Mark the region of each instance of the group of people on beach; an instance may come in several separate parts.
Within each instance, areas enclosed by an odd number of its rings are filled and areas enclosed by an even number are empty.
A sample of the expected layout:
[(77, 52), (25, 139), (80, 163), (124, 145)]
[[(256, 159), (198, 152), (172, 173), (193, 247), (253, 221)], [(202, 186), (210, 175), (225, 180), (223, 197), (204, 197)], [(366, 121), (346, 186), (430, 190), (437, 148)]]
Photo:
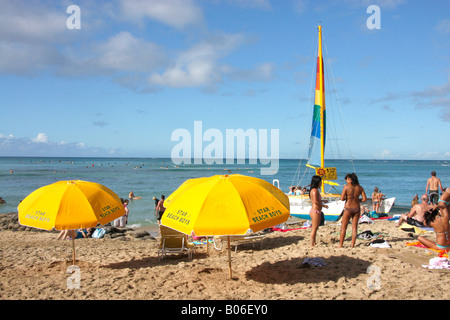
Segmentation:
[[(423, 224), (433, 228), (436, 235), (436, 242), (434, 242), (421, 236), (417, 238), (421, 243), (430, 248), (440, 250), (450, 250), (449, 223), (450, 190), (450, 188), (443, 188), (440, 179), (436, 177), (436, 171), (431, 171), (431, 176), (427, 181), (425, 196), (428, 192), (430, 202), (424, 215), (424, 219)], [(441, 190), (441, 194), (439, 196), (439, 189)]]
[[(351, 246), (354, 247), (357, 235), (358, 220), (359, 220), (361, 213), (361, 207), (360, 202), (364, 202), (367, 201), (367, 196), (362, 186), (360, 186), (356, 173), (350, 173), (345, 176), (346, 184), (343, 189), (341, 195), (341, 200), (346, 201), (344, 211), (342, 217), (341, 230), (340, 234), (339, 247), (342, 247), (345, 237), (346, 231), (351, 218), (352, 220), (352, 239)], [(310, 241), (311, 247), (316, 246), (316, 239), (317, 231), (321, 222), (322, 217), (322, 208), (328, 208), (327, 201), (321, 199), (321, 195), (319, 189), (321, 185), (322, 179), (319, 175), (312, 176), (309, 195), (312, 202), (312, 207), (309, 214), (311, 218), (312, 230), (311, 229)]]
[[(63, 230), (58, 234), (57, 240), (63, 239), (70, 239), (87, 238), (91, 238), (96, 228), (86, 228), (88, 229), (68, 230)], [(119, 228), (125, 228), (128, 222), (129, 209), (128, 208), (129, 200), (127, 199), (120, 198), (121, 202), (124, 207), (125, 213), (124, 215), (112, 221), (111, 223), (114, 227)]]
[(308, 189), (306, 189), (310, 186), (302, 187), (291, 186), (289, 189), (290, 190), (288, 194), (289, 195), (301, 195), (306, 194), (308, 193)]
[[(418, 241), (429, 248), (440, 250), (450, 250), (450, 239), (448, 234), (449, 224), (450, 188), (443, 188), (440, 180), (436, 177), (436, 173), (433, 170), (432, 177), (427, 181), (426, 193), (421, 196), (421, 203), (414, 205), (408, 214), (401, 215), (398, 224), (400, 226), (404, 222), (414, 226), (424, 227), (432, 227), (436, 235), (436, 243), (422, 236), (418, 236)], [(342, 191), (340, 199), (345, 202), (341, 225), (339, 244), (339, 248), (343, 247), (343, 244), (350, 219), (352, 220), (352, 236), (351, 247), (354, 247), (357, 236), (358, 222), (361, 215), (361, 202), (367, 201), (367, 197), (364, 188), (360, 185), (356, 173), (350, 173), (345, 176), (346, 184)], [(321, 222), (322, 208), (328, 208), (327, 201), (321, 199), (319, 188), (322, 180), (320, 176), (312, 176), (309, 195), (312, 201), (312, 207), (309, 214), (311, 218), (312, 228), (310, 238), (312, 247), (316, 246), (316, 239), (317, 231)], [(383, 195), (376, 187), (371, 200), (379, 203), (375, 204), (379, 207)], [(435, 192), (438, 194), (438, 199), (431, 199)], [(426, 194), (430, 189), (430, 197)], [(439, 197), (439, 187), (442, 193)]]

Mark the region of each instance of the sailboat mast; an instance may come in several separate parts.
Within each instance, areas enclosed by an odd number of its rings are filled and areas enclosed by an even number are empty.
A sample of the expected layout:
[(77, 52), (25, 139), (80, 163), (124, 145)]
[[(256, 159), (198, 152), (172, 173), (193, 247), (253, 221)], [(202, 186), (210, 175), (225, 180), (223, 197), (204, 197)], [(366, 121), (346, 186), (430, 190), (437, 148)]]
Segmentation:
[[(322, 26), (318, 25), (318, 45), (317, 78), (316, 80), (318, 83), (319, 94), (320, 108), (320, 134), (321, 140), (320, 138), (321, 150), (321, 168), (325, 167), (324, 155), (325, 149), (325, 99), (324, 76), (324, 68), (322, 50)], [(322, 178), (322, 191), (324, 194), (324, 181)]]
[(320, 102), (320, 125), (321, 135), (320, 133), (321, 139), (321, 167), (324, 168), (325, 166), (324, 160), (325, 142), (325, 121), (324, 112), (325, 108), (324, 75), (324, 69), (322, 51), (322, 26), (318, 26), (319, 33), (318, 38), (319, 36), (318, 43), (318, 77), (317, 81), (319, 82)]

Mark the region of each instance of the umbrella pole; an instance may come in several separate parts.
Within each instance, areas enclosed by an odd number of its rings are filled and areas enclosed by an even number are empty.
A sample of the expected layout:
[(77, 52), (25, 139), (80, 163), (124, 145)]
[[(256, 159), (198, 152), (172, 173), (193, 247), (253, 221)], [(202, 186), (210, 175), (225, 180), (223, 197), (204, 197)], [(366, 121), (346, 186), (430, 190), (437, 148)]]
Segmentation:
[(72, 242), (73, 252), (72, 256), (73, 260), (73, 265), (75, 265), (75, 232), (73, 232), (72, 237)]
[(229, 268), (229, 273), (230, 279), (232, 279), (232, 275), (231, 262), (231, 255), (230, 240), (230, 236), (228, 236), (228, 252)]

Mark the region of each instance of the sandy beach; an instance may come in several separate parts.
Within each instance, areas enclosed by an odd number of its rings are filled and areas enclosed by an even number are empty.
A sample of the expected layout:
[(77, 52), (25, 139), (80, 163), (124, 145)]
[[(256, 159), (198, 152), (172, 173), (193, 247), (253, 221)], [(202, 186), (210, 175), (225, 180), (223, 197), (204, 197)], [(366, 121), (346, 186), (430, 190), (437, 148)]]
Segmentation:
[[(232, 255), (233, 279), (229, 279), (227, 249), (217, 250), (212, 246), (198, 245), (192, 260), (185, 255), (173, 255), (160, 261), (158, 257), (159, 238), (126, 236), (113, 239), (79, 239), (75, 240), (77, 262), (80, 272), (80, 288), (68, 288), (67, 280), (71, 275), (66, 272), (72, 261), (72, 240), (56, 240), (57, 232), (14, 231), (5, 229), (0, 231), (0, 300), (11, 300), (52, 299), (59, 300), (94, 300), (98, 299), (141, 300), (327, 300), (335, 299), (374, 300), (450, 299), (449, 270), (431, 270), (420, 266), (421, 262), (427, 264), (428, 260), (438, 256), (437, 252), (405, 244), (416, 240), (397, 228), (393, 222), (385, 220), (359, 226), (359, 232), (370, 230), (374, 233), (381, 233), (391, 248), (377, 248), (369, 246), (370, 240), (357, 240), (356, 248), (350, 248), (350, 239), (344, 243), (345, 248), (338, 248), (340, 222), (332, 222), (319, 228), (317, 248), (309, 248), (309, 229), (292, 230), (286, 232), (276, 231), (268, 233), (261, 248), (259, 243), (240, 245)], [(302, 264), (306, 258), (319, 258), (327, 264), (321, 267)], [(430, 239), (434, 239), (434, 233), (426, 233)], [(289, 227), (294, 228), (301, 226), (296, 224)]]

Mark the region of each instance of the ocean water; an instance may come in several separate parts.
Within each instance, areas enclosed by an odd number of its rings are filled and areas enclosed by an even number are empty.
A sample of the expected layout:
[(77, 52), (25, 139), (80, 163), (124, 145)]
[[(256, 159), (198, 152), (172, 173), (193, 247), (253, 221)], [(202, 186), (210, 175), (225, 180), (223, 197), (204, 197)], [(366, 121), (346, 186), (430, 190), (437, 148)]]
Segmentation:
[[(287, 193), (290, 185), (309, 185), (311, 175), (304, 175), (305, 161), (283, 159), (279, 160), (279, 170), (273, 175), (261, 175), (260, 169), (263, 165), (246, 163), (242, 164), (228, 164), (176, 165), (168, 158), (64, 158), (50, 157), (46, 158), (22, 157), (0, 157), (0, 196), (8, 202), (0, 207), (0, 213), (17, 212), (17, 206), (21, 200), (37, 188), (62, 180), (83, 180), (95, 182), (105, 185), (123, 198), (127, 198), (130, 191), (143, 199), (131, 201), (129, 205), (130, 212), (128, 226), (134, 227), (145, 226), (157, 226), (157, 221), (154, 212), (154, 196), (158, 198), (163, 194), (167, 197), (188, 179), (221, 174), (241, 174), (261, 178), (271, 183), (275, 179), (280, 180), (280, 188)], [(432, 170), (436, 172), (444, 187), (450, 185), (450, 161), (377, 160), (331, 160), (326, 163), (327, 167), (337, 167), (338, 184), (345, 185), (344, 175), (355, 171), (369, 198), (376, 186), (388, 197), (396, 197), (396, 202), (390, 214), (402, 213), (409, 210), (412, 198), (416, 193), (420, 195), (425, 192), (426, 184)], [(339, 193), (342, 187), (335, 187)]]

